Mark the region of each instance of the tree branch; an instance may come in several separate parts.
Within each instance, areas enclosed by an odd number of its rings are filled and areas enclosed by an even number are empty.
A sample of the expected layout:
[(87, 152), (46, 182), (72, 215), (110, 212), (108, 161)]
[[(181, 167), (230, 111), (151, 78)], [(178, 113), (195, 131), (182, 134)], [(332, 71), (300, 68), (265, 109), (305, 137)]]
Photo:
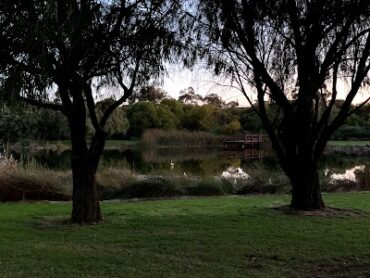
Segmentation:
[(123, 88), (124, 92), (123, 96), (115, 102), (109, 107), (108, 108), (103, 115), (100, 121), (100, 127), (103, 129), (108, 119), (115, 109), (117, 108), (125, 102), (131, 95), (136, 84), (136, 81), (140, 66), (141, 58), (141, 54), (137, 59), (130, 86), (131, 87), (127, 87), (123, 82), (122, 78), (121, 73), (117, 74), (117, 78), (118, 82), (122, 88)]
[(49, 103), (44, 102), (33, 99), (31, 99), (24, 97), (19, 97), (19, 98), (21, 101), (33, 106), (40, 108), (44, 108), (56, 111), (64, 112), (64, 108), (63, 106), (59, 104)]
[(352, 115), (352, 114), (356, 113), (370, 101), (370, 97), (368, 98), (363, 102), (350, 111), (348, 112), (348, 116)]
[(97, 117), (95, 107), (95, 103), (93, 97), (91, 88), (90, 84), (85, 84), (84, 87), (84, 92), (86, 99), (87, 106), (88, 108), (91, 121), (96, 131), (98, 131), (100, 130), (100, 126)]

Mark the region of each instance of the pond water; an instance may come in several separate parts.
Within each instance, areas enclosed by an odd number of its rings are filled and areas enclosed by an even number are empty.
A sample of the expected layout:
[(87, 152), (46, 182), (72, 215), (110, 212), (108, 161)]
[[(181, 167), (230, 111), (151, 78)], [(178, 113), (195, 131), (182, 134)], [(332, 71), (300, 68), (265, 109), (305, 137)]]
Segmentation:
[[(132, 149), (116, 150), (106, 150), (103, 155), (100, 163), (100, 167), (123, 167), (139, 174), (163, 173), (167, 172), (178, 173), (186, 173), (190, 175), (199, 175), (201, 176), (218, 174), (230, 167), (240, 167), (249, 163), (257, 161), (262, 163), (270, 161), (274, 162), (272, 155), (258, 149), (252, 149), (241, 152), (225, 152), (215, 149), (210, 149), (188, 148), (189, 149), (173, 148), (145, 149), (133, 148)], [(26, 164), (34, 164), (56, 170), (66, 170), (70, 168), (70, 162), (71, 150), (58, 151), (41, 150), (34, 152), (11, 152), (16, 160)]]
[[(213, 176), (235, 177), (247, 179), (251, 177), (258, 177), (261, 181), (267, 183), (275, 182), (280, 182), (284, 177), (272, 152), (267, 150), (251, 149), (240, 152), (228, 152), (216, 149), (187, 148), (189, 149), (177, 148), (173, 149), (169, 148), (149, 149), (131, 148), (132, 149), (112, 150), (106, 150), (101, 161), (100, 168), (109, 167), (131, 170), (134, 174), (145, 175), (165, 175), (188, 176), (200, 176), (202, 177)], [(322, 178), (329, 182), (340, 181), (344, 181), (357, 182), (360, 175), (365, 176), (365, 182), (369, 184), (370, 180), (369, 175), (364, 175), (369, 172), (370, 164), (370, 160), (369, 156), (350, 155), (343, 153), (335, 153), (324, 156), (321, 163), (322, 173)], [(19, 161), (26, 164), (34, 164), (51, 169), (60, 170), (66, 170), (70, 169), (70, 150), (56, 151), (41, 150), (33, 153), (25, 151), (21, 153), (13, 152), (14, 157)]]

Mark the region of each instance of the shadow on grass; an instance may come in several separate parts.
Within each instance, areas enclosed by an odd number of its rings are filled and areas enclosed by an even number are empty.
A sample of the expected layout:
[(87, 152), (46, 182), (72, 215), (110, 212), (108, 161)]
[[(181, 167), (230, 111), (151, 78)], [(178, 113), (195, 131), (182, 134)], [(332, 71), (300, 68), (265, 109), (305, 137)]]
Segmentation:
[(328, 259), (324, 260), (315, 261), (311, 263), (304, 264), (302, 268), (304, 277), (319, 277), (317, 278), (326, 277), (370, 277), (370, 254), (366, 256), (340, 257), (329, 260)]
[(356, 218), (366, 217), (370, 218), (370, 212), (365, 211), (357, 209), (348, 209), (329, 207), (319, 210), (305, 211), (299, 210), (292, 208), (288, 205), (281, 205), (279, 206), (274, 206), (269, 208), (273, 210), (273, 211), (288, 215), (299, 216), (322, 217), (345, 218), (351, 218), (358, 217)]

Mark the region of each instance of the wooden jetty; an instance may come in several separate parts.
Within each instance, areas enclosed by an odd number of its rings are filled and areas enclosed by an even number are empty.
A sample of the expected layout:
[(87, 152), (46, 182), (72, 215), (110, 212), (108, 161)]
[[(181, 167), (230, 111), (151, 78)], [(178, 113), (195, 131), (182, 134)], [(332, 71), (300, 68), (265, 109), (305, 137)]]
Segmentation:
[(224, 157), (232, 159), (233, 158), (240, 158), (244, 160), (251, 160), (260, 159), (271, 156), (272, 155), (268, 152), (260, 148), (252, 147), (254, 148), (249, 148), (242, 150), (224, 150), (223, 155)]
[(254, 147), (258, 147), (261, 144), (269, 141), (269, 139), (267, 135), (261, 133), (257, 134), (248, 133), (246, 134), (230, 136), (224, 138), (223, 143), (224, 150), (228, 150), (232, 151), (239, 150), (239, 151)]

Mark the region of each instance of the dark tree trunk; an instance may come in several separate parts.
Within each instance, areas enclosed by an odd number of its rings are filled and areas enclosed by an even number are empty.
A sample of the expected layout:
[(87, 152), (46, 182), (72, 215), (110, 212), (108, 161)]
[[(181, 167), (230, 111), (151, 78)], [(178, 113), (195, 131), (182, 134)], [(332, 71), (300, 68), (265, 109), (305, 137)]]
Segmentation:
[(312, 176), (303, 175), (295, 174), (289, 177), (291, 181), (292, 185), (292, 194), (291, 207), (295, 209), (302, 210), (313, 210), (326, 208), (322, 198), (321, 193), (321, 189), (320, 187), (318, 174), (317, 172), (312, 174)]
[(313, 158), (312, 154), (309, 150), (310, 148), (306, 145), (307, 149), (303, 152), (309, 155), (294, 155), (287, 159), (286, 157), (284, 162), (280, 161), (280, 164), (284, 165), (284, 170), (290, 181), (292, 186), (292, 196), (291, 207), (295, 209), (302, 210), (313, 210), (326, 208), (322, 198), (321, 193), (320, 181), (319, 177), (317, 161)]
[(98, 222), (102, 220), (102, 216), (99, 203), (98, 196), (96, 178), (96, 166), (94, 162), (94, 159), (88, 156), (74, 157), (72, 159), (73, 187), (73, 198), (72, 221), (74, 223), (93, 223)]
[(72, 166), (73, 184), (73, 194), (72, 199), (73, 203), (72, 216), (72, 223), (95, 223), (102, 220), (102, 216), (98, 196), (96, 178), (96, 173), (101, 155), (103, 151), (106, 137), (103, 131), (97, 131), (89, 149), (87, 146), (86, 135), (86, 110), (84, 101), (82, 95), (75, 92), (69, 116), (69, 122), (71, 134), (72, 152), (71, 162)]
[(98, 195), (96, 177), (96, 173), (99, 161), (104, 148), (105, 138), (105, 134), (96, 134), (92, 143), (90, 150), (81, 151), (81, 149), (73, 150), (72, 148), (72, 163), (73, 185), (73, 199), (72, 222), (75, 223), (95, 223), (102, 220), (102, 215), (99, 202)]

